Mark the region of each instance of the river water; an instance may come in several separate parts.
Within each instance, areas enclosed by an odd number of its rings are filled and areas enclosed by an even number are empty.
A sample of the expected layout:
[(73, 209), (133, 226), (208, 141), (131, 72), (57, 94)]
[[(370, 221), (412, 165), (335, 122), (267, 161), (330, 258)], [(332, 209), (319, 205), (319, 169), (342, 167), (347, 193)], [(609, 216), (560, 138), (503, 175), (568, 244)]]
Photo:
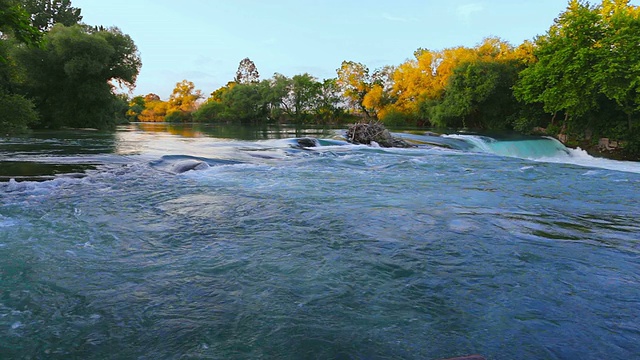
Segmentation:
[[(552, 139), (496, 139), (470, 135), (430, 136), (417, 133), (401, 135), (420, 146), (410, 149), (385, 149), (345, 144), (341, 131), (197, 130), (145, 124), (122, 127), (115, 133), (37, 133), (29, 137), (0, 140), (0, 239), (0, 359), (436, 359), (480, 353), (488, 359), (633, 359), (640, 355), (640, 163), (595, 159), (580, 151), (567, 149)], [(296, 139), (307, 136), (318, 140), (315, 147), (301, 148)]]

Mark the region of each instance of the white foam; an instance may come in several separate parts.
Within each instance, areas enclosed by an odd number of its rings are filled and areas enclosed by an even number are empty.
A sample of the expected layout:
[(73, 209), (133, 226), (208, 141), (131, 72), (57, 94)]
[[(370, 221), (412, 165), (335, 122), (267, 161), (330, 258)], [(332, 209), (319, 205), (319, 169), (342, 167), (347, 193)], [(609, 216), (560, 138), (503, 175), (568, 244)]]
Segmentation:
[(0, 228), (4, 227), (8, 227), (16, 225), (18, 223), (13, 219), (0, 215)]
[[(587, 167), (634, 173), (640, 173), (640, 162), (624, 161), (614, 160), (603, 158), (597, 158), (590, 155), (584, 150), (578, 148), (576, 149), (568, 149), (568, 156), (558, 156), (536, 159), (533, 160), (537, 161), (551, 163), (560, 163), (569, 164)], [(594, 175), (592, 173), (588, 175)]]

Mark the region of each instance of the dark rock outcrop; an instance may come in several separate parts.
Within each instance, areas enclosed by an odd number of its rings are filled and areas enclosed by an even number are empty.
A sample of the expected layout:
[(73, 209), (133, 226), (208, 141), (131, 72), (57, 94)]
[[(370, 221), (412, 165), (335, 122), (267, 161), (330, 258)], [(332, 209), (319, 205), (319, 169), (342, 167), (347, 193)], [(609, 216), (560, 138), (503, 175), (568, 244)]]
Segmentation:
[(391, 147), (408, 148), (414, 146), (401, 139), (392, 136), (388, 130), (380, 122), (369, 122), (367, 123), (360, 123), (350, 126), (347, 131), (346, 137), (348, 141), (354, 144), (362, 144), (371, 145), (375, 143), (382, 147)]

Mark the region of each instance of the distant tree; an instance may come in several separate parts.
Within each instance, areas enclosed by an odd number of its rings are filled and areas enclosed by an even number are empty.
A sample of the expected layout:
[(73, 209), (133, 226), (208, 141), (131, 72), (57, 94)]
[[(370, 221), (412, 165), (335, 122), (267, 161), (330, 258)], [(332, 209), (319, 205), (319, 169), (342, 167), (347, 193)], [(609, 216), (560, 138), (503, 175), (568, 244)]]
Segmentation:
[(225, 105), (225, 112), (220, 116), (224, 119), (230, 121), (237, 121), (245, 123), (251, 122), (253, 123), (262, 121), (267, 119), (268, 113), (265, 99), (263, 97), (258, 84), (238, 84), (225, 93), (222, 103)]
[(240, 61), (236, 74), (234, 81), (239, 84), (244, 84), (257, 83), (259, 80), (259, 73), (253, 61), (248, 58), (244, 58), (244, 59)]
[(203, 97), (200, 90), (195, 90), (195, 86), (193, 82), (184, 80), (181, 82), (177, 83), (170, 97), (167, 112), (167, 121), (176, 122), (188, 122), (192, 120), (192, 114), (196, 109), (198, 100)]
[(345, 110), (342, 106), (343, 100), (340, 89), (335, 78), (333, 79), (325, 79), (321, 84), (319, 93), (315, 99), (315, 103), (314, 108), (316, 116), (322, 123), (331, 123), (338, 122), (343, 115)]
[(495, 61), (476, 61), (463, 63), (455, 68), (445, 89), (442, 101), (434, 109), (431, 120), (434, 125), (442, 127), (467, 127), (479, 129), (511, 129), (514, 117), (519, 111), (519, 106), (511, 89), (517, 79), (520, 69), (516, 61)]
[(157, 94), (151, 93), (144, 97), (144, 108), (137, 117), (142, 122), (164, 122), (167, 114), (168, 107), (168, 103), (164, 101), (163, 102)]
[(67, 26), (72, 26), (80, 23), (82, 19), (80, 8), (71, 7), (71, 0), (21, 0), (25, 9), (31, 16), (31, 24), (42, 31), (46, 31), (50, 29), (56, 24), (61, 24)]
[(293, 120), (299, 123), (304, 122), (311, 110), (315, 99), (320, 90), (319, 85), (315, 78), (307, 73), (299, 75), (292, 76), (292, 86), (289, 95), (289, 100), (293, 109)]
[(139, 117), (145, 108), (145, 98), (142, 96), (136, 96), (128, 103), (128, 109), (126, 113), (126, 118), (127, 116), (128, 121), (133, 122), (139, 121)]
[(348, 99), (350, 107), (353, 111), (362, 113), (367, 117), (371, 116), (370, 112), (363, 103), (364, 98), (371, 89), (372, 85), (372, 80), (368, 68), (364, 64), (351, 61), (343, 61), (341, 67), (337, 71), (337, 83), (343, 91), (344, 96)]

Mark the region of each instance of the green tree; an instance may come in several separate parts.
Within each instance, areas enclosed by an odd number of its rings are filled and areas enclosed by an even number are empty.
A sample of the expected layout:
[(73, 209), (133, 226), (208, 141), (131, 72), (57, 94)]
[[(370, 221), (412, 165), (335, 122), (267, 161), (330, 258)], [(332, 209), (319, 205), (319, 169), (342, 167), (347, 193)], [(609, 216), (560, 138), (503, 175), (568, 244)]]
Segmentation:
[[(15, 0), (0, 0), (0, 42), (5, 42), (10, 35), (18, 41), (30, 45), (38, 44), (43, 34), (35, 27), (31, 25), (30, 16), (28, 12), (22, 7), (20, 2)], [(0, 55), (0, 62), (5, 62), (6, 58)]]
[(575, 123), (582, 116), (596, 108), (597, 102), (598, 86), (593, 80), (593, 67), (597, 60), (596, 48), (603, 38), (600, 17), (595, 7), (587, 3), (576, 0), (571, 0), (565, 12), (558, 17), (546, 35), (537, 38), (534, 54), (539, 61), (521, 72), (519, 81), (515, 87), (516, 97), (528, 103), (541, 103), (547, 113), (554, 114), (560, 112), (565, 113), (565, 124), (571, 117)]
[(61, 24), (67, 26), (72, 26), (80, 23), (82, 19), (81, 13), (81, 9), (73, 7), (72, 8), (70, 0), (21, 0), (25, 9), (31, 16), (31, 21), (32, 25), (42, 31), (46, 31), (50, 29), (56, 24)]
[(519, 113), (519, 106), (511, 89), (518, 77), (519, 69), (515, 61), (476, 61), (464, 63), (455, 68), (445, 89), (443, 99), (436, 108), (431, 119), (433, 124), (442, 127), (468, 127), (482, 129), (504, 129), (511, 128), (515, 115)]
[(340, 88), (337, 83), (337, 79), (325, 79), (321, 84), (318, 96), (315, 99), (315, 103), (314, 108), (316, 116), (322, 123), (331, 123), (338, 122), (340, 118), (342, 118), (344, 114), (344, 108), (340, 105), (343, 101)]
[(0, 91), (0, 109), (2, 109), (0, 116), (0, 136), (5, 134), (22, 133), (27, 131), (29, 125), (34, 123), (38, 120), (38, 115), (34, 108), (34, 103), (20, 95), (14, 94), (6, 94)]
[(267, 119), (268, 113), (265, 99), (262, 96), (260, 89), (259, 84), (253, 83), (251, 84), (237, 84), (224, 94), (222, 102), (224, 106), (224, 112), (220, 117), (228, 121), (253, 122), (259, 122)]
[(307, 73), (299, 75), (296, 75), (291, 78), (289, 91), (283, 99), (283, 103), (287, 104), (286, 108), (291, 110), (288, 113), (294, 122), (299, 123), (305, 122), (313, 111), (313, 107), (316, 99), (319, 94), (321, 89), (319, 84), (316, 79)]
[(145, 100), (143, 96), (135, 96), (128, 104), (128, 109), (126, 113), (126, 118), (131, 122), (135, 122), (140, 120), (139, 117), (142, 112), (145, 108)]
[(23, 84), (28, 97), (33, 98), (41, 117), (40, 127), (58, 128), (62, 126), (77, 127), (89, 127), (102, 129), (113, 128), (116, 123), (113, 110), (113, 103), (119, 100), (114, 96), (116, 84), (133, 88), (141, 63), (137, 49), (130, 37), (121, 33), (117, 28), (96, 31), (79, 25), (71, 27), (56, 25), (46, 35), (45, 45), (38, 49), (16, 48), (16, 56), (25, 66), (25, 80)]
[(629, 0), (619, 0), (615, 1), (604, 0), (600, 10), (602, 18), (602, 24), (601, 28), (604, 32), (601, 42), (595, 49), (597, 53), (597, 62), (594, 68), (595, 72), (594, 79), (599, 86), (601, 92), (608, 98), (616, 102), (627, 116), (628, 129), (633, 128), (632, 117), (640, 108), (640, 9), (629, 5)]

